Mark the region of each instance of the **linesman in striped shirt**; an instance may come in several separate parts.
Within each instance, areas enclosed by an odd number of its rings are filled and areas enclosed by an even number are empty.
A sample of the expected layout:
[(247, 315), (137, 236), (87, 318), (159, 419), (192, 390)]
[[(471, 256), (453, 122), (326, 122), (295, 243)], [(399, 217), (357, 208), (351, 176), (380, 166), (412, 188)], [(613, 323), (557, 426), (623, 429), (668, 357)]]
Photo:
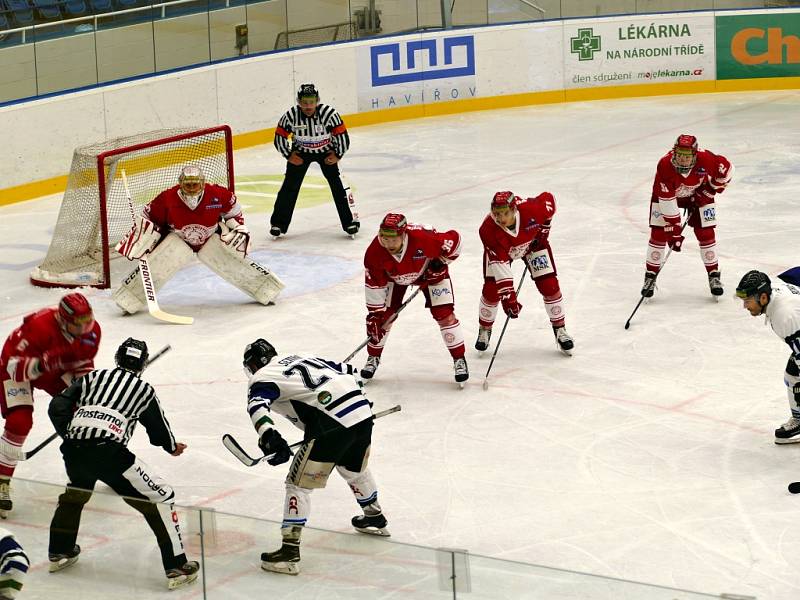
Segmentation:
[(65, 491), (60, 497), (50, 528), (49, 552), (50, 572), (56, 572), (76, 562), (81, 551), (76, 542), (83, 507), (90, 498), (97, 480), (107, 484), (131, 506), (142, 514), (155, 535), (158, 543), (169, 589), (173, 589), (197, 579), (199, 563), (187, 560), (173, 503), (175, 493), (167, 484), (127, 448), (137, 422), (142, 422), (152, 445), (163, 448), (171, 456), (180, 456), (186, 448), (186, 444), (176, 442), (153, 387), (139, 377), (147, 364), (148, 352), (146, 342), (129, 338), (118, 349), (115, 356), (116, 368), (95, 370), (79, 379), (52, 400), (49, 407), (49, 415), (57, 432), (65, 440), (61, 447), (69, 482)]
[(360, 226), (357, 215), (351, 208), (352, 199), (341, 179), (338, 163), (349, 148), (349, 137), (346, 127), (339, 114), (332, 106), (319, 103), (319, 93), (313, 84), (302, 84), (297, 95), (297, 103), (282, 116), (277, 125), (274, 138), (275, 147), (287, 161), (285, 177), (277, 196), (270, 222), (270, 235), (276, 238), (288, 231), (298, 195), (307, 170), (312, 162), (318, 163), (329, 185), (343, 230), (353, 238), (358, 231)]
[(324, 488), (334, 467), (348, 484), (364, 514), (352, 518), (351, 523), (358, 532), (388, 536), (387, 523), (379, 503), (376, 483), (367, 466), (370, 451), (373, 422), (371, 403), (365, 396), (355, 376), (356, 369), (350, 365), (307, 355), (278, 355), (274, 347), (264, 339), (258, 339), (246, 347), (243, 364), (249, 376), (248, 397), (248, 411), (259, 437), (259, 446), (265, 455), (273, 455), (267, 462), (273, 466), (289, 461), (291, 449), (275, 428), (270, 413), (275, 412), (284, 416), (304, 432), (304, 443), (297, 451), (285, 482), (286, 491), (281, 531), (283, 544), (277, 551), (261, 553), (263, 570), (294, 575), (299, 573), (299, 548), (302, 529), (310, 514), (310, 495), (314, 488)]

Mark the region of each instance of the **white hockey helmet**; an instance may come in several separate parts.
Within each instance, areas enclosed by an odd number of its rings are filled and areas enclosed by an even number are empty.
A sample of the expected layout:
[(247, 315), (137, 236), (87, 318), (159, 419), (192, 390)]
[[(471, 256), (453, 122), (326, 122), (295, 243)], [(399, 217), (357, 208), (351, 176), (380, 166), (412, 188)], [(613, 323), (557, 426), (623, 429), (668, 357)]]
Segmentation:
[(205, 176), (201, 167), (194, 165), (185, 165), (182, 169), (178, 179), (180, 187), (178, 193), (182, 200), (192, 209), (196, 208), (202, 198), (205, 185)]

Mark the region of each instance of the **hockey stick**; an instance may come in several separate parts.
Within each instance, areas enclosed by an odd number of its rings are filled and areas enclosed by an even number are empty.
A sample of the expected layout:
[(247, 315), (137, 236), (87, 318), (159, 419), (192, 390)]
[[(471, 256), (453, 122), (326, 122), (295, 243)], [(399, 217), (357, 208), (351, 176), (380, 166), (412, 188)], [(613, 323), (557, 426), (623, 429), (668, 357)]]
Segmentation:
[[(263, 456), (256, 458), (250, 456), (235, 439), (231, 434), (224, 434), (222, 438), (223, 445), (245, 466), (252, 467), (270, 458), (273, 454)], [(374, 414), (371, 418), (374, 420), (395, 412), (399, 412), (401, 408), (400, 404)], [(289, 446), (290, 449), (296, 448), (312, 440), (302, 440)], [(323, 432), (325, 434), (330, 432)]]
[[(505, 322), (498, 339), (488, 367), (485, 376), (483, 384), (483, 389), (487, 391), (489, 387), (488, 380), (489, 374), (491, 370), (501, 343), (508, 324), (510, 319), (510, 318), (507, 314)], [(522, 286), (525, 280), (525, 275), (528, 273), (527, 268), (524, 268), (518, 285), (516, 290), (516, 294), (519, 295)]]
[[(632, 319), (642, 304), (646, 297), (642, 295), (625, 324), (624, 329), (629, 329)], [(658, 276), (666, 263), (673, 250), (674, 249), (670, 246), (658, 272), (656, 273), (652, 283), (654, 288)], [(683, 232), (693, 211), (693, 209), (688, 213), (684, 222), (681, 227), (680, 236)]]
[[(406, 301), (404, 301), (389, 321), (384, 325), (391, 323), (396, 319), (399, 314), (413, 299), (420, 291), (421, 287), (417, 287), (417, 288)], [(342, 361), (344, 363), (348, 362), (362, 349), (369, 343), (371, 337), (367, 337), (363, 342)]]
[[(175, 324), (192, 324), (194, 319), (191, 317), (182, 316), (169, 313), (162, 310), (158, 303), (155, 291), (155, 287), (152, 276), (147, 256), (146, 254), (139, 259), (139, 270), (150, 315), (159, 320)], [(121, 169), (121, 175), (130, 213), (135, 226), (136, 217), (127, 180), (125, 169)]]
[[(54, 433), (29, 451), (21, 451), (17, 460), (22, 461), (30, 459), (57, 438), (59, 437), (58, 433)], [(151, 357), (147, 361), (145, 366), (149, 366), (151, 364), (171, 349), (171, 345), (168, 344), (162, 348)]]

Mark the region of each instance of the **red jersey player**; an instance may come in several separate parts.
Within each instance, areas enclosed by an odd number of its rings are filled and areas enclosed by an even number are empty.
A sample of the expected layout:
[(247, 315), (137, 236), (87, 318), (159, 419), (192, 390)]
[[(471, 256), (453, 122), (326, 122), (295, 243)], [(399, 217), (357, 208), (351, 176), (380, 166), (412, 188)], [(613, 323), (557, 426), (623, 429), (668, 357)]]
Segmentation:
[(57, 307), (46, 308), (25, 316), (22, 324), (11, 333), (5, 342), (0, 359), (3, 393), (0, 397), (0, 408), (6, 423), (0, 442), (0, 517), (5, 518), (12, 505), (9, 493), (9, 483), (15, 469), (20, 451), (32, 426), (33, 402), (33, 389), (41, 389), (52, 397), (65, 389), (75, 379), (94, 369), (93, 360), (98, 350), (101, 334), (100, 325), (94, 320), (92, 310), (86, 298), (81, 293), (71, 293), (64, 296)]
[(716, 225), (715, 195), (724, 191), (731, 180), (734, 168), (726, 158), (706, 150), (698, 150), (697, 138), (685, 134), (678, 137), (672, 150), (659, 160), (657, 167), (650, 204), (650, 236), (646, 261), (646, 272), (641, 295), (648, 298), (653, 296), (656, 276), (662, 265), (667, 244), (676, 252), (680, 252), (684, 237), (681, 230), (679, 208), (691, 211), (687, 226), (692, 227), (699, 244), (701, 256), (707, 272), (711, 294), (720, 297), (723, 293), (717, 255), (714, 229)]
[(545, 192), (536, 197), (523, 200), (509, 191), (496, 192), (491, 202), (491, 211), (479, 228), (479, 234), (484, 247), (483, 273), (484, 281), (479, 310), (479, 332), (475, 347), (481, 353), (488, 348), (492, 327), (497, 314), (499, 300), (509, 318), (517, 318), (522, 307), (517, 298), (512, 277), (511, 263), (514, 259), (523, 258), (534, 282), (543, 298), (545, 308), (552, 325), (558, 348), (569, 355), (575, 343), (565, 330), (565, 312), (554, 260), (548, 239), (552, 219), (556, 209), (555, 200), (552, 194)]
[(426, 305), (439, 326), (443, 340), (454, 361), (455, 379), (462, 387), (469, 377), (463, 335), (459, 322), (454, 313), (454, 296), (447, 265), (459, 256), (461, 241), (459, 233), (454, 230), (443, 232), (408, 223), (402, 214), (389, 213), (382, 220), (378, 234), (369, 245), (364, 258), (367, 314), (366, 325), (369, 338), (367, 363), (361, 371), (362, 378), (371, 380), (380, 363), (380, 359), (395, 313), (401, 304), (407, 288), (411, 285), (419, 285), (426, 299)]
[[(178, 184), (162, 192), (145, 207), (128, 235), (115, 247), (119, 253), (132, 261), (148, 254), (156, 290), (195, 255), (213, 271), (264, 305), (275, 298), (283, 287), (283, 283), (265, 268), (247, 257), (250, 244), (249, 230), (246, 226), (240, 205), (233, 192), (221, 186), (206, 182), (201, 167), (189, 165), (182, 169)], [(135, 313), (145, 306), (144, 288), (137, 274), (138, 269), (127, 277), (113, 295), (115, 302), (127, 313)]]

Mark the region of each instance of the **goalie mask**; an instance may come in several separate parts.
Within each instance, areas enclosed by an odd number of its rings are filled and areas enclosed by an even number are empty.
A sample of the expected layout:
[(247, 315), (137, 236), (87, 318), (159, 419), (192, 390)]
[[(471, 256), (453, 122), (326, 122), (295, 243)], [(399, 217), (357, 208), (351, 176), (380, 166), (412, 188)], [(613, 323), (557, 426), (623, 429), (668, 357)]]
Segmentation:
[(64, 334), (71, 337), (78, 337), (91, 331), (94, 326), (94, 320), (92, 308), (84, 295), (77, 292), (64, 295), (59, 303), (58, 310), (58, 320)]
[(118, 367), (136, 374), (140, 374), (144, 369), (147, 363), (149, 355), (147, 345), (144, 341), (128, 338), (118, 348), (115, 355), (115, 362)]
[(677, 139), (674, 145), (671, 163), (681, 175), (688, 175), (697, 162), (698, 143), (696, 137), (691, 135), (681, 134)]
[(179, 187), (178, 194), (182, 200), (190, 209), (194, 210), (199, 204), (203, 195), (205, 184), (205, 177), (203, 171), (199, 166), (187, 165), (181, 171), (179, 178)]
[(261, 337), (245, 347), (243, 362), (244, 369), (248, 376), (252, 375), (265, 366), (277, 355), (275, 348), (268, 342)]

